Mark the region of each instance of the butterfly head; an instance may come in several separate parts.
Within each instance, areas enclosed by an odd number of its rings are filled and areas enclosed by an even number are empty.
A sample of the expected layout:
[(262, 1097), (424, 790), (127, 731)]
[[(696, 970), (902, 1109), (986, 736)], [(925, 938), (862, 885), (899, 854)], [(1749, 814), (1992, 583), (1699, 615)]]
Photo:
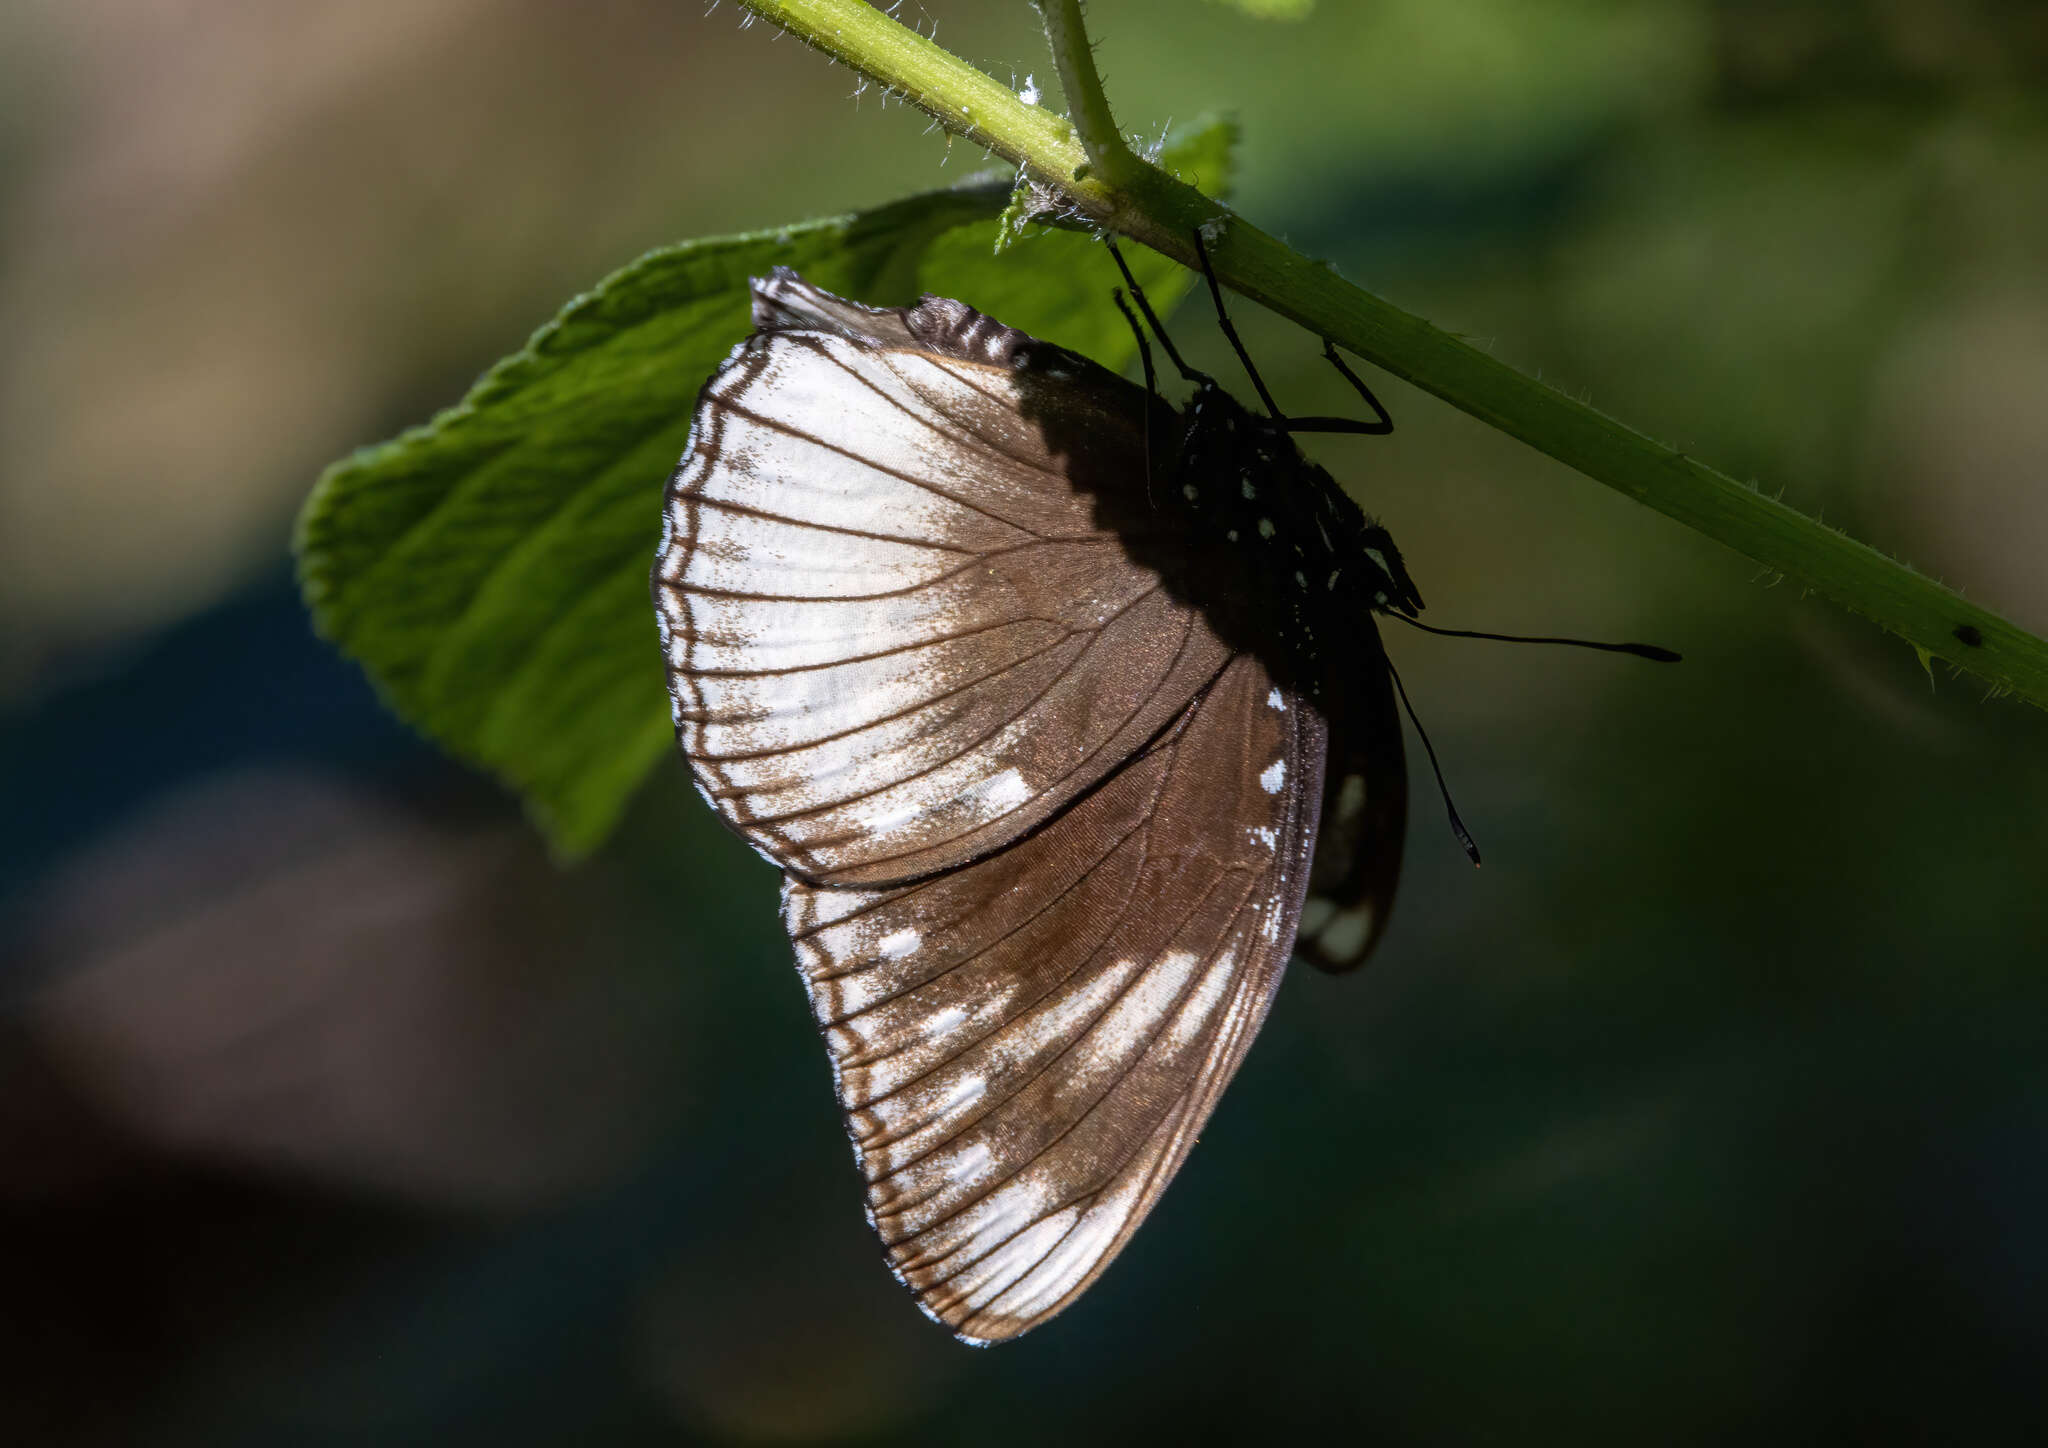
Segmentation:
[(1425, 607), (1418, 590), (1406, 568), (1400, 552), (1386, 529), (1376, 522), (1369, 522), (1359, 537), (1359, 547), (1369, 572), (1365, 591), (1373, 597), (1374, 607), (1412, 617)]

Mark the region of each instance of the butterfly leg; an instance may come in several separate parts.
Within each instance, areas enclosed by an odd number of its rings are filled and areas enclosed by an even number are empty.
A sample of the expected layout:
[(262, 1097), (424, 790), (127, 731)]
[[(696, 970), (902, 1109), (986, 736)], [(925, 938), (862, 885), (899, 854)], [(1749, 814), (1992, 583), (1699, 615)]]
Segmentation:
[(1112, 238), (1105, 236), (1104, 241), (1124, 279), (1130, 295), (1173, 363), (1184, 379), (1192, 383), (1200, 383), (1208, 380), (1207, 375), (1189, 367), (1161, 325), (1156, 314)]
[(1197, 229), (1193, 235), (1195, 248), (1201, 263), (1201, 268), (1211, 294), (1220, 326), (1250, 378), (1270, 417), (1282, 426), (1293, 429), (1268, 389), (1237, 333), (1225, 307), (1219, 283), (1209, 259), (1202, 233)]
[(1376, 420), (1371, 422), (1322, 416), (1286, 420), (1282, 423), (1288, 431), (1300, 433), (1331, 433), (1385, 435), (1394, 431), (1390, 415), (1364, 382), (1346, 364), (1331, 341), (1325, 338), (1324, 355), (1353, 387), (1376, 415)]
[(1124, 296), (1122, 289), (1114, 289), (1112, 293), (1113, 300), (1132, 331), (1138, 347), (1148, 396), (1157, 396), (1155, 368), (1148, 340)]
[(1156, 373), (1148, 339), (1120, 289), (1113, 289), (1112, 298), (1132, 331), (1138, 347), (1144, 375), (1147, 398), (1144, 428), (1144, 469), (1148, 503), (1152, 503), (1152, 431), (1154, 404), (1157, 398)]

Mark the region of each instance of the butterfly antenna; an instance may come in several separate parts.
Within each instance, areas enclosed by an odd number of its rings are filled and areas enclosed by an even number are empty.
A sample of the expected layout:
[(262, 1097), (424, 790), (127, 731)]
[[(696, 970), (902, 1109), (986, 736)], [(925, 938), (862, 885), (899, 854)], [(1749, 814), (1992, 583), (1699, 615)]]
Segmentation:
[(1144, 467), (1148, 505), (1153, 505), (1152, 492), (1152, 439), (1153, 409), (1157, 394), (1155, 369), (1148, 340), (1120, 289), (1113, 289), (1112, 298), (1133, 332), (1138, 348), (1144, 375), (1147, 396), (1143, 435)]
[(1164, 330), (1157, 316), (1122, 255), (1113, 238), (1105, 235), (1104, 242), (1123, 277), (1130, 295), (1171, 360), (1185, 380), (1196, 383), (1206, 380), (1205, 375), (1191, 368), (1184, 360)]
[(1209, 258), (1201, 231), (1198, 227), (1193, 234), (1194, 245), (1214, 304), (1220, 326), (1248, 375), (1273, 421), (1284, 426), (1287, 421), (1268, 389), (1240, 338), (1227, 312), (1218, 280)]
[(1436, 778), (1446, 809), (1451, 828), (1475, 867), (1481, 865), (1481, 857), (1477, 846), (1458, 813), (1449, 791), (1435, 751), (1407, 695), (1401, 680), (1390, 659), (1383, 656), (1383, 660), (1405, 711), (1422, 742)]
[(1468, 638), (1529, 644), (1545, 644), (1571, 646), (1601, 651), (1623, 653), (1661, 663), (1682, 662), (1682, 656), (1675, 651), (1654, 645), (1639, 643), (1614, 643), (1562, 637), (1509, 635), (1489, 632), (1447, 629), (1433, 626), (1395, 612), (1389, 612), (1387, 616), (1423, 631), (1445, 637)]

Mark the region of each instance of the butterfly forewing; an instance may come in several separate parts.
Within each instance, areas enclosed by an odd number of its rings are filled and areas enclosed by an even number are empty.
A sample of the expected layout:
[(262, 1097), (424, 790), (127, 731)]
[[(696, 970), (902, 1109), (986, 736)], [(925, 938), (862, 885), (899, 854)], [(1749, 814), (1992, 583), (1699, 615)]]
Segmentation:
[[(766, 856), (809, 880), (845, 884), (906, 880), (983, 855), (1047, 819), (1170, 722), (1229, 656), (1198, 611), (1175, 599), (1126, 546), (1144, 492), (1143, 394), (1108, 373), (949, 302), (880, 313), (825, 295), (784, 273), (757, 289), (758, 331), (711, 380), (700, 401), (689, 452), (670, 487), (655, 584), (680, 738), (705, 797)], [(1054, 456), (1020, 396), (1022, 346), (1075, 384), (1051, 391), (1079, 414), (1060, 434), (1086, 437), (1090, 457)], [(1077, 488), (1077, 471), (1105, 483)]]
[(1241, 654), (1156, 742), (1039, 830), (992, 857), (892, 891), (823, 888), (792, 878), (785, 885), (785, 917), (830, 1055), (875, 1223), (895, 1269), (930, 1314), (970, 1341), (1011, 1338), (1062, 1308), (1122, 1247), (1180, 1164), (1263, 1019), (1291, 949), (1316, 828), (1325, 738), (1321, 715), (1276, 685), (1256, 658)]

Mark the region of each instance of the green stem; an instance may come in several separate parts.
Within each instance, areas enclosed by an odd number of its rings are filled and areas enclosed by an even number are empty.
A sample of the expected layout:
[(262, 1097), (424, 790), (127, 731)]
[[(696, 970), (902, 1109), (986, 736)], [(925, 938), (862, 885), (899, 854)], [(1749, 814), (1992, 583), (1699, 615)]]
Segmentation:
[[(1002, 156), (1068, 208), (1193, 266), (1192, 233), (1205, 222), (1223, 222), (1209, 248), (1218, 275), (1234, 289), (1506, 433), (1878, 623), (1931, 656), (1938, 657), (2048, 708), (2048, 644), (1869, 547), (1564, 395), (1346, 281), (1129, 152), (1115, 132), (1073, 0), (1050, 0), (1043, 6), (1076, 124), (1051, 115), (860, 0), (741, 0), (746, 7), (888, 87), (956, 133)], [(1079, 126), (1106, 159), (1104, 128), (1128, 163), (1098, 164), (1075, 130)]]
[(1144, 170), (1144, 163), (1130, 150), (1116, 124), (1098, 74), (1082, 18), (1079, 0), (1035, 0), (1042, 16), (1047, 39), (1068, 105), (1071, 119), (1094, 172), (1112, 185), (1127, 186)]

